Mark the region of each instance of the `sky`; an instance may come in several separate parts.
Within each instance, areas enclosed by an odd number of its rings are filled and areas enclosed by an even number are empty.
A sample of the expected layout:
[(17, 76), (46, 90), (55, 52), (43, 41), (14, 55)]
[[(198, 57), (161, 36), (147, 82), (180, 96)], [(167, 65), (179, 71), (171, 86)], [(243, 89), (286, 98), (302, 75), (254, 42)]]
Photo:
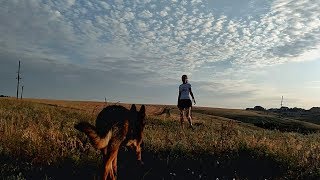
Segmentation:
[(285, 97), (282, 105), (290, 107), (300, 107), (308, 109), (315, 106), (320, 106), (320, 0), (223, 0), (89, 0), (0, 0), (0, 94), (12, 96), (16, 96), (18, 61), (21, 60), (21, 83), (24, 87), (24, 97), (58, 99), (104, 101), (106, 96), (107, 101), (146, 104), (176, 104), (182, 74), (187, 74), (198, 106), (230, 108), (244, 108), (260, 105), (266, 108), (280, 108), (281, 96)]

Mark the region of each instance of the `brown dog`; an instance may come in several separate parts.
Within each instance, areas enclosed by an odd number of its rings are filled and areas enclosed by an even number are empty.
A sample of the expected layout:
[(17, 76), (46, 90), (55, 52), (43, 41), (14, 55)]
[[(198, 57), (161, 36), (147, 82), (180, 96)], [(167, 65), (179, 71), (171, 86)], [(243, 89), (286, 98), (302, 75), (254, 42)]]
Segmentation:
[(141, 106), (140, 111), (136, 111), (136, 107), (133, 103), (130, 110), (129, 110), (122, 106), (117, 105), (109, 106), (103, 109), (98, 115), (96, 121), (96, 126), (91, 125), (87, 122), (81, 122), (75, 125), (75, 128), (80, 131), (85, 133), (89, 138), (92, 145), (97, 149), (101, 150), (103, 157), (104, 169), (103, 176), (102, 176), (104, 180), (108, 179), (115, 180), (117, 175), (117, 158), (119, 147), (123, 144), (132, 147), (136, 152), (137, 159), (142, 165), (141, 156), (141, 147), (143, 130), (145, 125), (145, 118), (146, 114), (144, 105)]

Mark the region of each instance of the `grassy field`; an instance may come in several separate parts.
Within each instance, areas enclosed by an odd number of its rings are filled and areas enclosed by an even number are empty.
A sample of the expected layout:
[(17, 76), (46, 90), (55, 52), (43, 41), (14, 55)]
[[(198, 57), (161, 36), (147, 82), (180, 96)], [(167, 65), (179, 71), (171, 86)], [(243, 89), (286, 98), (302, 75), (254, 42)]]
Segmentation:
[[(287, 118), (282, 118), (272, 114), (263, 114), (251, 111), (228, 109), (202, 108), (198, 107), (193, 109), (193, 116), (195, 123), (195, 130), (186, 128), (182, 131), (179, 125), (177, 109), (172, 109), (170, 117), (154, 115), (161, 111), (162, 105), (147, 105), (147, 123), (144, 136), (144, 144), (142, 157), (145, 163), (142, 167), (135, 166), (133, 160), (134, 154), (123, 147), (119, 155), (119, 179), (172, 179), (300, 179), (320, 179), (320, 140), (319, 125)], [(0, 101), (0, 179), (98, 179), (101, 159), (100, 153), (92, 148), (84, 134), (77, 132), (73, 127), (76, 122), (87, 121), (94, 123), (97, 114), (109, 103), (34, 99), (18, 100), (3, 97)], [(269, 123), (274, 126), (261, 126)], [(129, 107), (126, 103), (124, 106)]]
[(249, 123), (262, 128), (274, 130), (275, 129), (285, 132), (297, 132), (307, 134), (316, 132), (320, 132), (320, 124), (311, 123), (312, 119), (308, 119), (308, 121), (304, 121), (298, 118), (291, 117), (285, 116), (279, 114), (261, 111), (250, 111), (237, 109), (229, 110), (231, 109), (208, 108), (194, 108), (193, 112), (197, 112), (203, 114), (210, 115), (232, 119), (245, 123)]

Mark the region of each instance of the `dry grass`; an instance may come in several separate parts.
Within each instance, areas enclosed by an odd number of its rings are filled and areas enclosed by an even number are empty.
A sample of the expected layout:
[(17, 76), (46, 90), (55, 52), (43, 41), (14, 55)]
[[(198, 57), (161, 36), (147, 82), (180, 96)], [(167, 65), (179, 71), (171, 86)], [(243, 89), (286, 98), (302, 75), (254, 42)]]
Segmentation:
[[(296, 178), (320, 178), (320, 134), (316, 133), (307, 135), (267, 130), (226, 118), (200, 113), (193, 113), (196, 126), (194, 132), (190, 129), (181, 130), (178, 121), (177, 111), (173, 110), (171, 117), (167, 118), (151, 115), (158, 111), (159, 106), (149, 105), (147, 109), (148, 116), (144, 139), (145, 146), (144, 150), (161, 158), (165, 157), (168, 165), (170, 159), (192, 159), (196, 162), (202, 162), (206, 167), (205, 157), (215, 158), (227, 163), (224, 159), (229, 157), (241, 159), (242, 152), (247, 152), (260, 162), (259, 158), (266, 159), (280, 164), (285, 172), (279, 175)], [(23, 179), (28, 177), (27, 171), (36, 172), (41, 171), (43, 176), (38, 179), (53, 176), (43, 167), (54, 167), (67, 168), (64, 162), (71, 162), (70, 167), (75, 173), (79, 172), (84, 163), (90, 162), (94, 170), (100, 159), (97, 152), (91, 147), (84, 136), (76, 131), (73, 126), (77, 121), (84, 120), (93, 123), (98, 112), (96, 107), (102, 108), (105, 103), (87, 102), (49, 101), (37, 100), (19, 101), (12, 99), (0, 99), (0, 155), (4, 158), (0, 159), (1, 178)], [(236, 114), (238, 110), (220, 110), (224, 113)], [(89, 177), (93, 178), (96, 172), (92, 170)], [(22, 163), (15, 163), (11, 160), (15, 160)]]

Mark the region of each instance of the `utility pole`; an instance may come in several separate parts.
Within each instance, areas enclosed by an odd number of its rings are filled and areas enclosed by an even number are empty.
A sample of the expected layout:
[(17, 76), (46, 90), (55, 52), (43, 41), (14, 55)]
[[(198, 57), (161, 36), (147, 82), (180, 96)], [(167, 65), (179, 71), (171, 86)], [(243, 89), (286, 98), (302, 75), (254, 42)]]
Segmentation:
[(22, 90), (20, 99), (22, 99), (23, 95), (24, 86), (22, 86)]
[(107, 104), (107, 100), (105, 96), (105, 107), (106, 107), (108, 103)]
[(283, 97), (282, 95), (281, 104), (281, 108), (283, 105)]
[(16, 77), (17, 81), (17, 92), (15, 93), (17, 93), (16, 97), (18, 100), (19, 90), (19, 85), (21, 77), (20, 76), (20, 62), (19, 60), (19, 65), (17, 75), (17, 79)]

